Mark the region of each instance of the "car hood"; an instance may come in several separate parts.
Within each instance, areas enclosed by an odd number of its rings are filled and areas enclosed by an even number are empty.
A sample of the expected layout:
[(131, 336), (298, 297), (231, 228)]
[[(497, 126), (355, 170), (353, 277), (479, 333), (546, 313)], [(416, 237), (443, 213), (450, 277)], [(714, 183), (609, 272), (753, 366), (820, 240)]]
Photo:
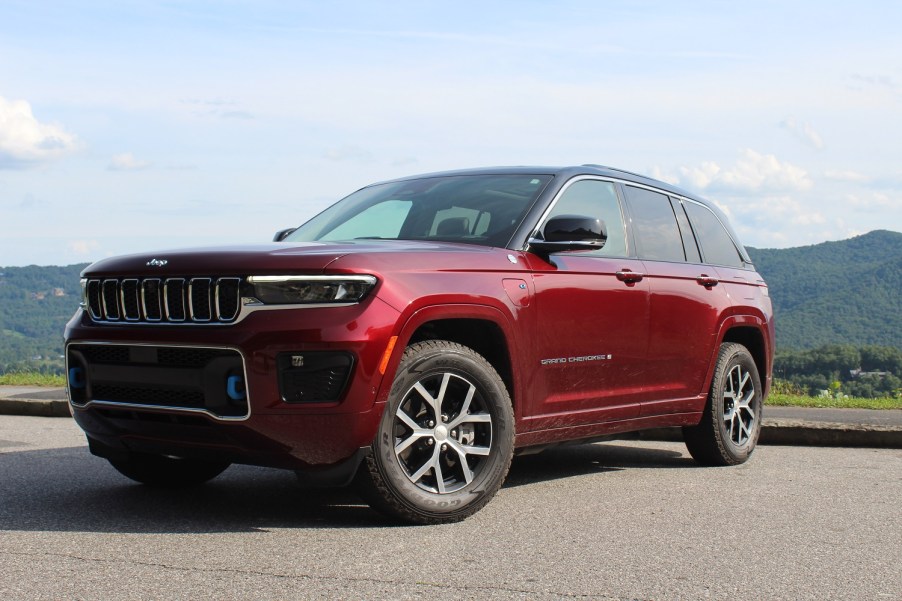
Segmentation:
[(172, 277), (198, 275), (236, 275), (298, 273), (320, 273), (337, 260), (348, 255), (367, 255), (393, 253), (405, 255), (423, 253), (444, 253), (471, 255), (492, 252), (491, 248), (462, 244), (431, 242), (386, 240), (336, 243), (274, 243), (258, 245), (177, 249), (107, 258), (94, 263), (84, 270), (83, 276), (92, 277), (117, 276), (155, 276)]

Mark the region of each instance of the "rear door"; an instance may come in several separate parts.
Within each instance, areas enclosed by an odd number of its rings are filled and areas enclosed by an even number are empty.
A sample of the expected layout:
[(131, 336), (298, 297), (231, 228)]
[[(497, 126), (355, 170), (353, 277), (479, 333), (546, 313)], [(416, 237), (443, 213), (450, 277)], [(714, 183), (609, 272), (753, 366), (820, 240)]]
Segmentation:
[(704, 385), (721, 317), (730, 306), (730, 300), (723, 286), (719, 285), (718, 273), (710, 267), (701, 265), (699, 251), (680, 201), (653, 189), (625, 184), (623, 188), (630, 214), (638, 253), (647, 275), (650, 296), (647, 358), (644, 376), (646, 387), (642, 400), (641, 416), (698, 410), (698, 397), (704, 393)]

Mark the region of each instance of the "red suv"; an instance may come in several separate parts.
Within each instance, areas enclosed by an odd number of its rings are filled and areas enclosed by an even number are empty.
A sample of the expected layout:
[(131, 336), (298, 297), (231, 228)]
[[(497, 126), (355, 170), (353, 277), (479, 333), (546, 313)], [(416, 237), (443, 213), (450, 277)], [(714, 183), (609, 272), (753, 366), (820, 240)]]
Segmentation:
[(404, 520), (431, 524), (462, 519), (485, 505), (503, 483), (514, 453), (570, 441), (607, 439), (646, 428), (682, 426), (690, 454), (703, 465), (743, 463), (755, 449), (771, 375), (775, 327), (768, 290), (723, 214), (713, 204), (661, 182), (615, 169), (590, 165), (564, 168), (492, 168), (423, 175), (374, 184), (352, 194), (297, 228), (277, 233), (274, 244), (171, 251), (104, 259), (83, 272), (84, 302), (65, 330), (69, 395), (75, 419), (86, 433), (91, 450), (129, 478), (155, 486), (184, 486), (210, 480), (234, 462), (295, 470), (302, 481), (333, 486), (355, 482), (372, 506)]

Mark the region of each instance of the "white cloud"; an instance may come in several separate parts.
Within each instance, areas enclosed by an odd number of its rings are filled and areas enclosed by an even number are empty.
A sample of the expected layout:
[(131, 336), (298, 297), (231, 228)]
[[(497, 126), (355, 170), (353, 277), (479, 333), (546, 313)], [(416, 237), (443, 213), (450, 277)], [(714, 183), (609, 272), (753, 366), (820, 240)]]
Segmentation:
[(723, 168), (714, 161), (703, 162), (698, 166), (682, 166), (677, 168), (678, 176), (661, 175), (659, 168), (653, 169), (655, 176), (665, 180), (692, 189), (704, 191), (708, 190), (744, 193), (765, 191), (775, 193), (791, 191), (802, 191), (810, 189), (813, 183), (805, 170), (790, 163), (781, 161), (773, 155), (759, 153), (751, 149), (744, 149), (735, 163), (730, 168)]
[(864, 174), (851, 170), (827, 170), (823, 173), (825, 178), (834, 181), (860, 183), (867, 183), (871, 181), (870, 177)]
[(133, 171), (146, 169), (151, 166), (151, 162), (136, 159), (131, 152), (116, 155), (112, 157), (107, 169), (113, 171)]
[(83, 256), (95, 254), (100, 247), (99, 241), (93, 240), (76, 240), (70, 242), (69, 247), (72, 252), (76, 255)]
[(703, 162), (699, 167), (679, 167), (680, 176), (679, 181), (685, 182), (684, 185), (699, 189), (706, 189), (712, 184), (721, 172), (721, 168), (715, 162)]
[(866, 197), (862, 197), (851, 194), (846, 197), (849, 205), (859, 210), (866, 211), (882, 211), (902, 209), (902, 199), (898, 198), (894, 198), (887, 194), (880, 192), (874, 192)]
[(776, 196), (767, 196), (753, 201), (739, 202), (733, 204), (734, 209), (742, 215), (741, 221), (755, 220), (764, 223), (772, 224), (775, 229), (785, 229), (786, 225), (804, 226), (821, 225), (828, 221), (824, 213), (811, 209), (791, 196), (780, 195)]
[(789, 118), (780, 123), (780, 127), (786, 130), (799, 140), (817, 150), (822, 150), (825, 146), (821, 137), (808, 122), (797, 122), (795, 119)]
[(78, 146), (76, 137), (54, 124), (41, 123), (36, 119), (28, 102), (23, 100), (10, 100), (0, 97), (0, 168), (15, 168), (54, 159), (73, 151)]
[(802, 191), (811, 188), (813, 183), (805, 170), (787, 162), (781, 162), (773, 155), (765, 155), (747, 148), (733, 167), (719, 174), (713, 181), (719, 187), (740, 191)]

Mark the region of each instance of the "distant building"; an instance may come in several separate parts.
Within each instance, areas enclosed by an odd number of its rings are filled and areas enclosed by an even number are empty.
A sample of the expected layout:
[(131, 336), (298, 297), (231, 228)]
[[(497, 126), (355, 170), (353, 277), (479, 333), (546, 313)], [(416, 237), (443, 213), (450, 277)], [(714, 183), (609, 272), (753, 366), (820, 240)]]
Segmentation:
[(31, 300), (39, 300), (37, 301), (44, 300), (46, 297), (46, 293), (42, 292), (31, 292), (30, 295)]
[(856, 369), (850, 370), (850, 375), (852, 378), (871, 377), (885, 377), (890, 374), (890, 372), (884, 371), (862, 371), (860, 368)]
[(52, 294), (55, 297), (62, 297), (66, 296), (66, 291), (62, 288), (54, 288)]

